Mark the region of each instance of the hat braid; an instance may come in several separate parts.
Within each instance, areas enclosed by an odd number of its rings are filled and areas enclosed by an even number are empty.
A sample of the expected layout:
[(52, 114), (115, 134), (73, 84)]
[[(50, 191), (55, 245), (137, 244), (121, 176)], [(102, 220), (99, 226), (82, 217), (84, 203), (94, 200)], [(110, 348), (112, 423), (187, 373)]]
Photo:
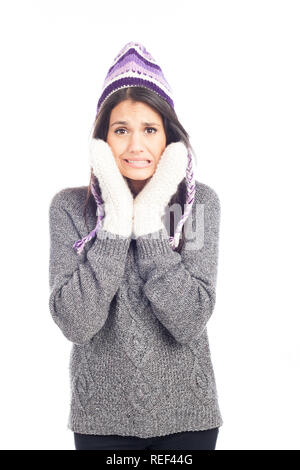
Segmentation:
[(104, 217), (104, 211), (102, 205), (102, 201), (98, 193), (96, 187), (96, 183), (95, 176), (92, 172), (92, 177), (91, 190), (97, 205), (97, 222), (95, 228), (86, 236), (82, 239), (77, 241), (73, 244), (73, 247), (77, 253), (77, 255), (81, 253), (86, 243), (92, 239), (96, 234), (100, 228), (102, 224), (102, 220)]
[(174, 249), (178, 246), (181, 231), (182, 227), (190, 213), (194, 201), (195, 195), (195, 179), (192, 164), (192, 156), (189, 150), (188, 153), (188, 162), (185, 179), (186, 179), (187, 197), (185, 205), (184, 213), (181, 217), (180, 221), (177, 225), (174, 235), (174, 237), (169, 237), (170, 246)]

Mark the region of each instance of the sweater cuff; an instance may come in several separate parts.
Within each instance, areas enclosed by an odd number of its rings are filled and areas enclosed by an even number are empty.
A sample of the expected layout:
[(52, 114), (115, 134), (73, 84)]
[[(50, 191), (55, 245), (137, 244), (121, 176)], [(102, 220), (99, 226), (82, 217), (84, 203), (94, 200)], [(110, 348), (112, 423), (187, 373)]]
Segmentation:
[(164, 255), (170, 253), (174, 253), (170, 245), (168, 233), (164, 228), (160, 230), (143, 236), (137, 237), (136, 241), (136, 245), (137, 251), (139, 258), (147, 258), (152, 257), (158, 255)]
[(97, 232), (97, 235), (94, 243), (92, 249), (96, 256), (96, 258), (100, 260), (103, 256), (108, 257), (112, 256), (117, 257), (120, 261), (124, 261), (127, 256), (129, 246), (131, 241), (131, 237), (125, 237), (120, 235), (114, 234), (102, 229)]

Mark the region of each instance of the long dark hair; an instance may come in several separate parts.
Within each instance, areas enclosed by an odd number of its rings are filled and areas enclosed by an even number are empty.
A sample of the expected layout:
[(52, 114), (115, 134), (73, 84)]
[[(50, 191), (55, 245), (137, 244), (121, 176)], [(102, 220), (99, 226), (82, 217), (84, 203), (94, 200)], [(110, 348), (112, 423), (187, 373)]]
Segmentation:
[[(156, 93), (147, 88), (139, 87), (126, 87), (115, 92), (105, 100), (95, 119), (92, 130), (92, 137), (101, 139), (106, 141), (108, 132), (111, 112), (113, 108), (123, 101), (128, 99), (134, 102), (142, 102), (152, 107), (161, 116), (166, 136), (166, 146), (173, 142), (182, 141), (191, 152), (196, 156), (194, 151), (190, 143), (188, 134), (179, 121), (174, 109)], [(91, 169), (90, 180), (84, 206), (83, 214), (86, 222), (86, 212), (90, 204), (93, 211), (96, 212), (97, 205), (93, 196), (91, 187), (93, 183), (100, 197), (101, 189), (99, 186), (97, 178), (94, 177), (92, 167)], [(183, 213), (187, 195), (185, 178), (180, 183), (177, 191), (172, 197), (169, 203), (169, 207), (173, 204), (180, 204)], [(174, 250), (180, 253), (185, 240), (184, 229), (183, 225), (179, 244)], [(174, 213), (170, 210), (170, 236), (174, 236), (175, 227), (174, 224)]]

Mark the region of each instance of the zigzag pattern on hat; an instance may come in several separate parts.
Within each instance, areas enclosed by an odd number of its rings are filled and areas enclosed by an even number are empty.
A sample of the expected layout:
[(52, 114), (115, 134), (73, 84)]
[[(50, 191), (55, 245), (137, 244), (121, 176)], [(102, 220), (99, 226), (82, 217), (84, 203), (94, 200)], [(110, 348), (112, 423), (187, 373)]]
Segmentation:
[(113, 93), (119, 89), (129, 86), (140, 86), (151, 89), (158, 94), (174, 109), (174, 103), (172, 95), (172, 90), (164, 76), (162, 70), (154, 59), (146, 50), (144, 46), (136, 42), (129, 42), (123, 47), (118, 55), (114, 58), (113, 63), (106, 76), (103, 85), (103, 90), (97, 104), (96, 115), (98, 113), (105, 100)]

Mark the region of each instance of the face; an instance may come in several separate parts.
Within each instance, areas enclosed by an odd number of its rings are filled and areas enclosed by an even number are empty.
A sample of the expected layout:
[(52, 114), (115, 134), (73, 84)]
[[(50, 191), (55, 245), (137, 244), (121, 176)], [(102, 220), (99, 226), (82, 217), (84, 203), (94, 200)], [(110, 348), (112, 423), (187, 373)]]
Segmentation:
[(161, 116), (149, 106), (142, 102), (133, 102), (129, 100), (125, 100), (115, 106), (111, 112), (108, 132), (107, 137), (107, 142), (110, 146), (114, 155), (117, 165), (122, 175), (126, 178), (133, 193), (136, 194), (141, 190), (154, 173), (161, 156), (166, 146), (166, 137)]

